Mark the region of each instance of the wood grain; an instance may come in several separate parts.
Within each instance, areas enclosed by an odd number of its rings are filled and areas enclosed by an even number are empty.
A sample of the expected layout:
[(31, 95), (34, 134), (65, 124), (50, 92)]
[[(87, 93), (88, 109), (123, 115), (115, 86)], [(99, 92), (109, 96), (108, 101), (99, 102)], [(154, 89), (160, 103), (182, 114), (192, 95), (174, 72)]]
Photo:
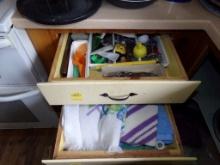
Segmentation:
[(136, 33), (159, 34), (166, 34), (170, 35), (173, 39), (174, 44), (176, 48), (182, 62), (188, 76), (191, 78), (193, 74), (197, 71), (199, 67), (209, 52), (213, 53), (220, 61), (220, 52), (212, 41), (209, 37), (205, 31), (199, 30), (145, 30), (123, 29), (61, 29), (57, 30), (53, 29), (54, 30), (42, 29), (28, 29), (27, 31), (46, 69), (48, 73), (49, 73), (56, 50), (59, 38), (59, 34), (62, 33), (74, 32), (77, 33), (100, 32), (98, 33), (105, 32), (111, 33), (114, 32), (122, 32), (129, 33), (131, 32)]
[(42, 159), (50, 159), (52, 156), (54, 143), (55, 141), (55, 137), (56, 129), (30, 129), (26, 130), (0, 130), (0, 164), (3, 165), (40, 165)]
[(173, 37), (173, 41), (178, 52), (181, 60), (186, 71), (190, 79), (193, 75), (198, 69), (204, 59), (208, 54), (210, 47), (210, 39), (209, 39), (207, 34), (203, 31), (175, 31), (177, 32), (172, 32), (171, 35)]
[(59, 31), (53, 30), (44, 30), (32, 29), (28, 29), (27, 32), (38, 54), (48, 74), (50, 71), (51, 65), (56, 51), (59, 38)]

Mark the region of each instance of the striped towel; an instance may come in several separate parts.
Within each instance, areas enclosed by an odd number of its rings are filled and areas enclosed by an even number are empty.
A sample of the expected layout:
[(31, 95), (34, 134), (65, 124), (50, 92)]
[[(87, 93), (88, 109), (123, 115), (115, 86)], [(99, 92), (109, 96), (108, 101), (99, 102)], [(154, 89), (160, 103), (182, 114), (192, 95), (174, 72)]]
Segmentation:
[(156, 143), (158, 118), (158, 106), (156, 105), (132, 105), (128, 106), (126, 118), (125, 122), (125, 126), (122, 132), (121, 138), (121, 142), (122, 142), (133, 145), (142, 145), (155, 146)]

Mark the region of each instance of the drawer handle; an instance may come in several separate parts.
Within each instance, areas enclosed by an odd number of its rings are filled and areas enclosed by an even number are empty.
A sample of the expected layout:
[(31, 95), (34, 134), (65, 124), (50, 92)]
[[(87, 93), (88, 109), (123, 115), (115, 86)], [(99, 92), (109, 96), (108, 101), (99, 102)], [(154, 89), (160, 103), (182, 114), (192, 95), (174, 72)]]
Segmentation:
[(126, 100), (130, 97), (138, 95), (139, 94), (133, 93), (129, 93), (128, 95), (118, 96), (114, 96), (114, 97), (109, 95), (108, 93), (104, 93), (99, 96), (101, 96), (106, 97), (114, 101), (122, 101)]

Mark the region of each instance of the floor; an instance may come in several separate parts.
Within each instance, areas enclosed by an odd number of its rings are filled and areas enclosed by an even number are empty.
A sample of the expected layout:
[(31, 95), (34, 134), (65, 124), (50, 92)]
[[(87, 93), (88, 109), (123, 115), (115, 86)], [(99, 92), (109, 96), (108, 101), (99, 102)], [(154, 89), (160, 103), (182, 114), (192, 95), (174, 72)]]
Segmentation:
[(0, 165), (40, 165), (41, 163), (41, 159), (51, 157), (55, 140), (56, 130), (57, 129), (29, 129), (27, 130), (1, 130), (0, 133)]

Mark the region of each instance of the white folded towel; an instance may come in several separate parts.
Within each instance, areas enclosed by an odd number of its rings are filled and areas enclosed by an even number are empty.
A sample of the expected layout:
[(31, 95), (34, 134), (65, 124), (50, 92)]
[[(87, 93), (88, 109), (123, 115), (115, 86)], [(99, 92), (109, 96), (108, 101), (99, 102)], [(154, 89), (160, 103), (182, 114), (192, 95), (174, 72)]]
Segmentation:
[(82, 140), (80, 124), (79, 117), (79, 105), (65, 105), (64, 107), (63, 105), (63, 110), (62, 125), (64, 132), (64, 149), (71, 150), (81, 150), (83, 145)]
[(120, 141), (121, 131), (125, 117), (126, 113), (126, 109), (124, 106), (118, 105), (109, 106), (105, 105), (103, 111), (102, 110), (102, 115), (99, 123), (100, 129), (100, 139), (99, 137), (100, 144), (100, 148), (104, 150), (106, 150), (110, 152), (122, 152), (122, 150), (120, 146), (119, 147)]
[(101, 107), (100, 105), (91, 106), (85, 105), (81, 105), (80, 107), (80, 111), (79, 115), (80, 119), (80, 126), (82, 135), (82, 139), (83, 143), (82, 150), (97, 150), (99, 145), (99, 129), (98, 125), (100, 117)]
[(62, 125), (64, 130), (64, 149), (71, 150), (106, 150), (110, 152), (123, 152), (119, 145), (120, 144), (121, 130), (124, 124), (126, 113), (126, 107), (122, 105), (96, 105), (92, 106), (84, 105), (65, 105), (63, 109)]

